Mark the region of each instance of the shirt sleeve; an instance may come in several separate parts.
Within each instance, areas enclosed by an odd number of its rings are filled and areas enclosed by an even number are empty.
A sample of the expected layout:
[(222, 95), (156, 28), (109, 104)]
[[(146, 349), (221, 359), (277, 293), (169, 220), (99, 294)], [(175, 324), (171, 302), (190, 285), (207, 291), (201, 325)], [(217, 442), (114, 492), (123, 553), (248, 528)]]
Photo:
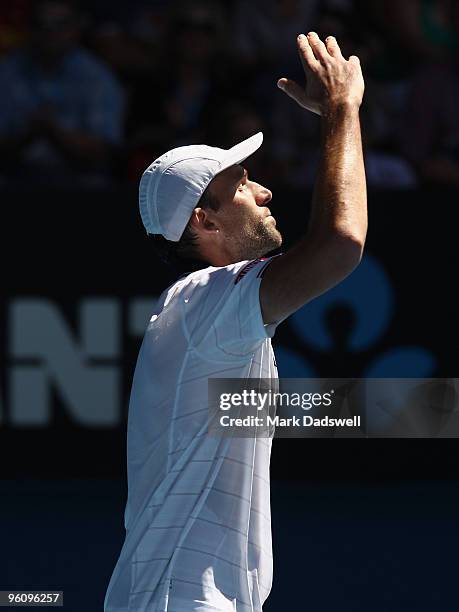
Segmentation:
[(207, 356), (246, 356), (253, 352), (265, 339), (273, 337), (278, 323), (265, 325), (262, 316), (259, 293), (263, 273), (274, 257), (241, 262), (220, 268), (207, 268), (193, 277), (186, 293), (182, 300), (186, 333), (191, 346)]

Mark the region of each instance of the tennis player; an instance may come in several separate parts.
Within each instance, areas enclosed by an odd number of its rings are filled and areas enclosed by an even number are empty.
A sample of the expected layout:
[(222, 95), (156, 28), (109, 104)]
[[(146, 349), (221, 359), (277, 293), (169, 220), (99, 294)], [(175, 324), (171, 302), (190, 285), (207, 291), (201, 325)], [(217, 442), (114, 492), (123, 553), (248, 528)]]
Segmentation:
[[(142, 175), (139, 198), (142, 221), (163, 255), (189, 272), (162, 293), (144, 336), (135, 371), (129, 407), (127, 451), (128, 471), (128, 496), (124, 519), (126, 538), (107, 590), (104, 609), (108, 612), (260, 612), (272, 586), (272, 558), (269, 477), (271, 439), (207, 436), (208, 418), (207, 384), (209, 377), (276, 378), (277, 372), (271, 342), (277, 325), (297, 309), (340, 282), (360, 263), (367, 230), (366, 187), (359, 118), (364, 82), (358, 57), (343, 58), (335, 37), (323, 41), (313, 32), (298, 37), (297, 46), (306, 77), (305, 87), (282, 77), (277, 86), (305, 109), (322, 116), (321, 161), (315, 187), (309, 224), (298, 244), (281, 256), (263, 257), (281, 245), (282, 238), (270, 209), (272, 193), (249, 177), (242, 163), (262, 145), (261, 132), (227, 150), (201, 145), (185, 146), (169, 151), (151, 164)], [(289, 608), (301, 602), (288, 602)]]

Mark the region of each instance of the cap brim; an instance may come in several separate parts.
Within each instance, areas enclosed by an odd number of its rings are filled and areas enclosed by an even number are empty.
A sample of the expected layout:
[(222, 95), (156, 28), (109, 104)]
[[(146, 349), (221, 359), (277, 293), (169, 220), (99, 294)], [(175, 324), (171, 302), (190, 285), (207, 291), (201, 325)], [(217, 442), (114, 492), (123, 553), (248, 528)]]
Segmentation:
[(231, 149), (227, 150), (221, 162), (222, 165), (216, 174), (218, 174), (229, 167), (242, 162), (259, 149), (263, 141), (263, 132), (259, 132), (254, 135), (232, 147)]

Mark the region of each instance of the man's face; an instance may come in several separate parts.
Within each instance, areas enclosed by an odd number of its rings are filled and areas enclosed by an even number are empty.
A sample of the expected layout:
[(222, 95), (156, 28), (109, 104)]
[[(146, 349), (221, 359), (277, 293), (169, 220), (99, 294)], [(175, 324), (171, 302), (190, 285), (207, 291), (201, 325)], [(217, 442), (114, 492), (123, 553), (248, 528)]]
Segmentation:
[(246, 169), (242, 165), (238, 164), (228, 168), (215, 177), (209, 187), (210, 194), (216, 197), (220, 204), (218, 211), (208, 211), (210, 220), (217, 226), (219, 232), (215, 235), (214, 247), (224, 252), (232, 262), (260, 257), (282, 245), (282, 237), (276, 226), (276, 222), (267, 205), (273, 196), (270, 190), (249, 179)]

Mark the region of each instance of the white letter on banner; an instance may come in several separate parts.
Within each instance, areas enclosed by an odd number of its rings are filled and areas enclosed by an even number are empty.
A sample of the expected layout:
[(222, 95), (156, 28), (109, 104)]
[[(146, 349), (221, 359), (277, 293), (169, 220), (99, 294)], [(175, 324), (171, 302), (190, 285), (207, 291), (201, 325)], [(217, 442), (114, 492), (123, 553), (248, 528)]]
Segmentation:
[[(81, 302), (78, 314), (81, 339), (78, 343), (55, 304), (46, 299), (21, 299), (13, 300), (10, 307), (9, 320), (10, 357), (17, 363), (10, 369), (10, 425), (46, 427), (52, 419), (51, 402), (51, 389), (54, 388), (73, 419), (79, 425), (91, 427), (105, 427), (120, 424), (120, 380), (119, 362), (121, 323), (119, 300), (111, 298), (92, 298)], [(109, 361), (104, 364), (90, 364), (91, 359)]]

